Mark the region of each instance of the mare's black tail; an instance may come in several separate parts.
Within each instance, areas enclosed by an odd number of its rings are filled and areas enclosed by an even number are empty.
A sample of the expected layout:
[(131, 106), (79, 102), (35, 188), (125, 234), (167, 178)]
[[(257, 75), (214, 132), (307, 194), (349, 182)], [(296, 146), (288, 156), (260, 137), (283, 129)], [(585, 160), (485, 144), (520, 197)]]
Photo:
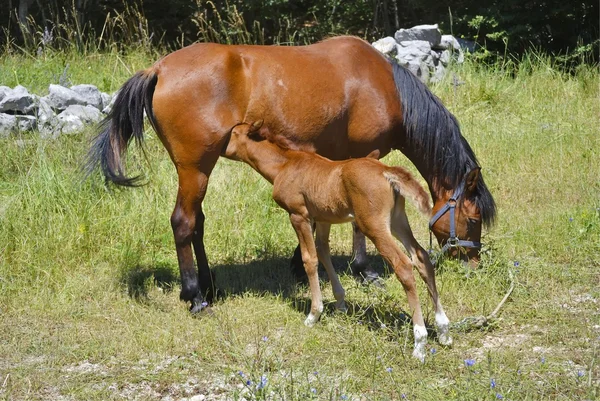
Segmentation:
[(122, 157), (127, 149), (128, 144), (132, 136), (141, 147), (143, 140), (144, 116), (144, 110), (154, 126), (155, 126), (152, 110), (152, 99), (158, 76), (150, 70), (145, 70), (137, 73), (126, 82), (119, 91), (111, 111), (100, 125), (100, 131), (93, 141), (84, 167), (86, 174), (91, 174), (99, 165), (106, 180), (122, 186), (139, 186), (140, 176), (126, 177)]

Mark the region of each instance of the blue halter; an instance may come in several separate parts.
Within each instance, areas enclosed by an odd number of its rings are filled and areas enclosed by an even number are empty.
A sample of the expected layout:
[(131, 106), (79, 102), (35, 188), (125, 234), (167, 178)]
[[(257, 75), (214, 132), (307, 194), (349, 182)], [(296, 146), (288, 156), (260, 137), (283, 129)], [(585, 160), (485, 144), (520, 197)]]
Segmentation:
[[(471, 248), (480, 249), (482, 245), (480, 242), (462, 240), (456, 235), (455, 210), (457, 202), (463, 194), (465, 187), (465, 182), (463, 179), (460, 184), (456, 189), (453, 194), (442, 208), (439, 209), (431, 219), (429, 223), (430, 237), (430, 254), (432, 251), (432, 233), (431, 231), (433, 226), (446, 212), (450, 212), (450, 227), (449, 238), (441, 248), (440, 255), (445, 254), (450, 248)], [(435, 259), (439, 259), (439, 254)]]

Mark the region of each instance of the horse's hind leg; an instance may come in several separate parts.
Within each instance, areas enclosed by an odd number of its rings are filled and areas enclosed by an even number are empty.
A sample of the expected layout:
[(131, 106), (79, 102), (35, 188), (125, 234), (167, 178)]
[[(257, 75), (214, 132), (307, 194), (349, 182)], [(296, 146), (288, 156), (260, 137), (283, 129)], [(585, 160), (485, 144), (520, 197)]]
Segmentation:
[(345, 293), (338, 276), (333, 266), (331, 259), (329, 243), (330, 224), (324, 223), (317, 223), (316, 228), (316, 249), (318, 258), (325, 268), (331, 283), (334, 296), (336, 300), (336, 309), (340, 311), (346, 312)]
[(419, 244), (414, 237), (404, 210), (403, 205), (398, 205), (398, 201), (392, 219), (392, 232), (403, 244), (410, 256), (413, 264), (417, 269), (421, 277), (426, 284), (430, 296), (434, 307), (436, 325), (439, 343), (443, 345), (449, 345), (453, 342), (449, 332), (449, 320), (446, 315), (440, 300), (435, 281), (435, 274), (433, 266), (426, 251)]
[[(202, 203), (205, 195), (210, 173), (218, 157), (218, 153), (214, 155), (208, 155), (202, 160), (203, 164), (191, 166), (178, 166), (179, 187), (176, 204), (171, 219), (179, 265), (182, 285), (180, 297), (183, 300), (192, 302), (190, 310), (194, 313), (201, 311), (214, 296), (214, 278), (209, 268), (203, 242), (204, 228), (204, 215), (202, 209)], [(197, 272), (194, 265), (192, 249), (193, 244), (198, 266)]]

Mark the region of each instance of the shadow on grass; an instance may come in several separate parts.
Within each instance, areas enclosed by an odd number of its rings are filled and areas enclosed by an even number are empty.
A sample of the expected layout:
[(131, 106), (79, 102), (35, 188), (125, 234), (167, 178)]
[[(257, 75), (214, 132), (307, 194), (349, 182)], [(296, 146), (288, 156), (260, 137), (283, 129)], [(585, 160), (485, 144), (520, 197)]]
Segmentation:
[(175, 285), (179, 282), (179, 277), (170, 266), (162, 264), (161, 265), (151, 266), (136, 265), (132, 267), (123, 268), (121, 274), (121, 283), (127, 286), (129, 296), (136, 299), (142, 299), (148, 297), (148, 291), (151, 286), (155, 286), (160, 288), (167, 292), (171, 291)]
[[(295, 309), (307, 315), (310, 311), (311, 300), (309, 296), (298, 296), (300, 286), (305, 288), (304, 293), (308, 291), (306, 282), (298, 282), (291, 269), (289, 258), (275, 257), (252, 261), (248, 263), (215, 265), (212, 269), (215, 274), (220, 301), (224, 301), (229, 297), (243, 294), (249, 292), (254, 293), (280, 295)], [(138, 265), (123, 268), (121, 282), (127, 286), (129, 296), (141, 301), (147, 297), (151, 287), (156, 286), (167, 292), (173, 290), (180, 282), (175, 266), (161, 264), (156, 266)], [(380, 305), (352, 303), (347, 300), (346, 304), (348, 309), (347, 316), (372, 330), (391, 329), (398, 328), (412, 322), (407, 312), (392, 305)], [(337, 273), (341, 275), (352, 275), (349, 256), (332, 256), (332, 262)], [(385, 267), (381, 258), (377, 256), (369, 255), (369, 266), (383, 278), (390, 274)], [(334, 301), (325, 302), (325, 314), (330, 315), (337, 313)], [(319, 273), (320, 279), (329, 281), (324, 270), (320, 266)], [(386, 292), (385, 288), (375, 290)]]

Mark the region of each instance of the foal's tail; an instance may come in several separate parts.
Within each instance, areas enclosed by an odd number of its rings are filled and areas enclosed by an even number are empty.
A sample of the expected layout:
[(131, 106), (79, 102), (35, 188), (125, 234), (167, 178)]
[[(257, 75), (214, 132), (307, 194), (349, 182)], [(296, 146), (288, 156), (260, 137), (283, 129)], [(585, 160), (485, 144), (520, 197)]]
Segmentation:
[(99, 165), (106, 180), (122, 186), (135, 186), (139, 185), (140, 176), (126, 177), (122, 157), (126, 151), (129, 142), (133, 136), (140, 147), (143, 141), (144, 110), (156, 130), (156, 125), (152, 109), (152, 99), (158, 76), (153, 70), (149, 70), (139, 71), (124, 84), (117, 94), (112, 110), (100, 125), (100, 133), (96, 136), (88, 153), (84, 169), (87, 175), (91, 174)]
[(395, 193), (399, 194), (410, 201), (422, 213), (428, 217), (431, 213), (431, 206), (429, 200), (429, 196), (425, 190), (414, 178), (408, 171), (400, 167), (389, 167), (383, 174), (385, 178), (389, 181)]

